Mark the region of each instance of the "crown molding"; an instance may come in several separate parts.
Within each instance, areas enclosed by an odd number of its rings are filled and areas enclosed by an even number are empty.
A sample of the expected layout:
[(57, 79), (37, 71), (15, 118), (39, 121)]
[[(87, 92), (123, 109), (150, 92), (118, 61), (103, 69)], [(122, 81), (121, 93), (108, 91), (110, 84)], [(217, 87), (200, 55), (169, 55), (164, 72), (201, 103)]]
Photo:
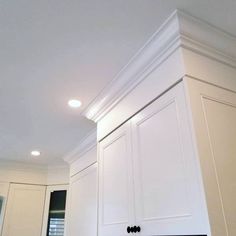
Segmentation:
[(123, 98), (144, 79), (150, 72), (156, 68), (174, 52), (180, 48), (187, 49), (233, 67), (236, 68), (236, 38), (213, 26), (197, 18), (191, 16), (181, 11), (175, 10), (171, 15), (153, 35), (147, 42), (134, 56), (128, 63), (101, 92), (84, 111), (83, 115), (97, 123), (101, 119)]
[(94, 130), (87, 135), (79, 144), (74, 150), (69, 153), (63, 158), (65, 162), (71, 164), (75, 161), (77, 160), (87, 152), (96, 146), (97, 142), (97, 133), (95, 128)]
[(127, 64), (114, 78), (101, 92), (84, 111), (83, 115), (92, 120), (96, 122), (100, 119), (128, 93), (142, 80), (141, 76), (148, 68), (152, 63), (157, 60), (171, 48), (171, 44), (176, 41), (177, 42), (179, 37), (178, 22), (176, 19), (177, 15), (175, 11), (164, 23), (151, 37), (144, 45), (131, 59)]
[(177, 11), (179, 26), (180, 43), (180, 47), (187, 49), (199, 54), (220, 62), (229, 66), (236, 68), (236, 37), (227, 33), (220, 29), (198, 18), (189, 15), (181, 11)]

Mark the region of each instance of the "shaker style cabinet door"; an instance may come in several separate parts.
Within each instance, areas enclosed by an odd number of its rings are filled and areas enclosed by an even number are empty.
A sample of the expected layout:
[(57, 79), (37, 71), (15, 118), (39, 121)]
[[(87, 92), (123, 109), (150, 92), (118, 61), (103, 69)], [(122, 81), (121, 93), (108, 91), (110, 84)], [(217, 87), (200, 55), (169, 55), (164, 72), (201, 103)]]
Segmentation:
[(138, 235), (188, 235), (205, 233), (206, 229), (203, 222), (205, 218), (202, 205), (199, 185), (198, 181), (197, 168), (198, 164), (194, 155), (192, 141), (186, 109), (184, 90), (182, 84), (178, 84), (131, 119), (132, 129), (132, 135), (134, 155), (134, 172), (135, 188), (136, 210), (136, 225), (141, 226), (141, 233)]
[(41, 234), (43, 215), (45, 197), (45, 193), (46, 187), (44, 186), (33, 185), (15, 184), (11, 184), (6, 208), (6, 213), (4, 221), (2, 236), (40, 236)]
[(132, 167), (130, 132), (130, 124), (126, 123), (100, 142), (99, 147), (100, 152), (99, 155), (99, 230), (99, 236), (122, 236), (129, 235), (127, 232), (127, 227), (132, 224), (133, 216), (133, 203), (134, 205), (133, 192)]

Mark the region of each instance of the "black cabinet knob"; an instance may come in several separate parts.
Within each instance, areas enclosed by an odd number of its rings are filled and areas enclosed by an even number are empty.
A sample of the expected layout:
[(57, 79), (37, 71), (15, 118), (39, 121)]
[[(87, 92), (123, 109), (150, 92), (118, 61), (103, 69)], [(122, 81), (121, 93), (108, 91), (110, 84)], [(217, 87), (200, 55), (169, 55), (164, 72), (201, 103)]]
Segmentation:
[(141, 232), (141, 227), (139, 225), (137, 228), (137, 232)]
[(129, 225), (127, 228), (127, 233), (130, 233), (131, 231), (131, 227)]
[(129, 228), (131, 229), (130, 232), (133, 233), (134, 233), (134, 227)]
[(141, 232), (141, 227), (139, 226), (132, 226), (134, 227), (128, 226), (127, 229), (127, 233), (134, 233)]

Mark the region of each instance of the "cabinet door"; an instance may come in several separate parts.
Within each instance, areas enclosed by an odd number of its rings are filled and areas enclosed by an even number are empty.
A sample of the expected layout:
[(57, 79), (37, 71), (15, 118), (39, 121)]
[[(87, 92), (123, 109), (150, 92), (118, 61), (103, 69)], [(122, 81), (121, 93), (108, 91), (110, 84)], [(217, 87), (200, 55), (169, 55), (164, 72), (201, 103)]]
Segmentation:
[(136, 208), (136, 225), (141, 225), (141, 235), (189, 235), (206, 233), (206, 228), (204, 225), (204, 205), (201, 200), (202, 196), (199, 192), (200, 189), (198, 179), (196, 159), (194, 155), (186, 109), (184, 91), (182, 84), (178, 84), (134, 117), (132, 119), (134, 154), (135, 186)]
[(128, 225), (132, 224), (133, 214), (133, 193), (132, 170), (131, 150), (130, 133), (130, 123), (127, 123), (115, 131), (110, 135), (100, 142), (99, 147), (100, 152), (99, 155), (99, 236), (123, 236), (128, 235), (126, 230)]
[(4, 223), (2, 236), (40, 236), (41, 234), (44, 204), (45, 194), (46, 187), (44, 186), (28, 185), (18, 184), (11, 184), (7, 203), (6, 212)]
[(67, 218), (66, 235), (71, 236), (79, 236), (77, 235), (86, 236), (97, 236), (97, 164), (93, 164), (93, 165), (72, 177), (70, 184), (69, 194), (69, 198), (68, 205), (69, 203)]

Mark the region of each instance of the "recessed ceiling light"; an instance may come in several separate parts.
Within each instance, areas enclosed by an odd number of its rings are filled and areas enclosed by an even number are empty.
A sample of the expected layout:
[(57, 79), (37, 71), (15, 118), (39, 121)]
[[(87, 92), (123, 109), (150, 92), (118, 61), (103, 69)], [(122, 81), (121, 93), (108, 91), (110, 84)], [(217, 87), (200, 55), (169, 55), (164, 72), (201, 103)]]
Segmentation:
[(81, 101), (74, 99), (72, 99), (68, 101), (68, 105), (72, 108), (78, 108), (82, 105)]
[(37, 157), (35, 156), (40, 156), (41, 153), (39, 152), (41, 151), (35, 150), (31, 152), (31, 155)]

